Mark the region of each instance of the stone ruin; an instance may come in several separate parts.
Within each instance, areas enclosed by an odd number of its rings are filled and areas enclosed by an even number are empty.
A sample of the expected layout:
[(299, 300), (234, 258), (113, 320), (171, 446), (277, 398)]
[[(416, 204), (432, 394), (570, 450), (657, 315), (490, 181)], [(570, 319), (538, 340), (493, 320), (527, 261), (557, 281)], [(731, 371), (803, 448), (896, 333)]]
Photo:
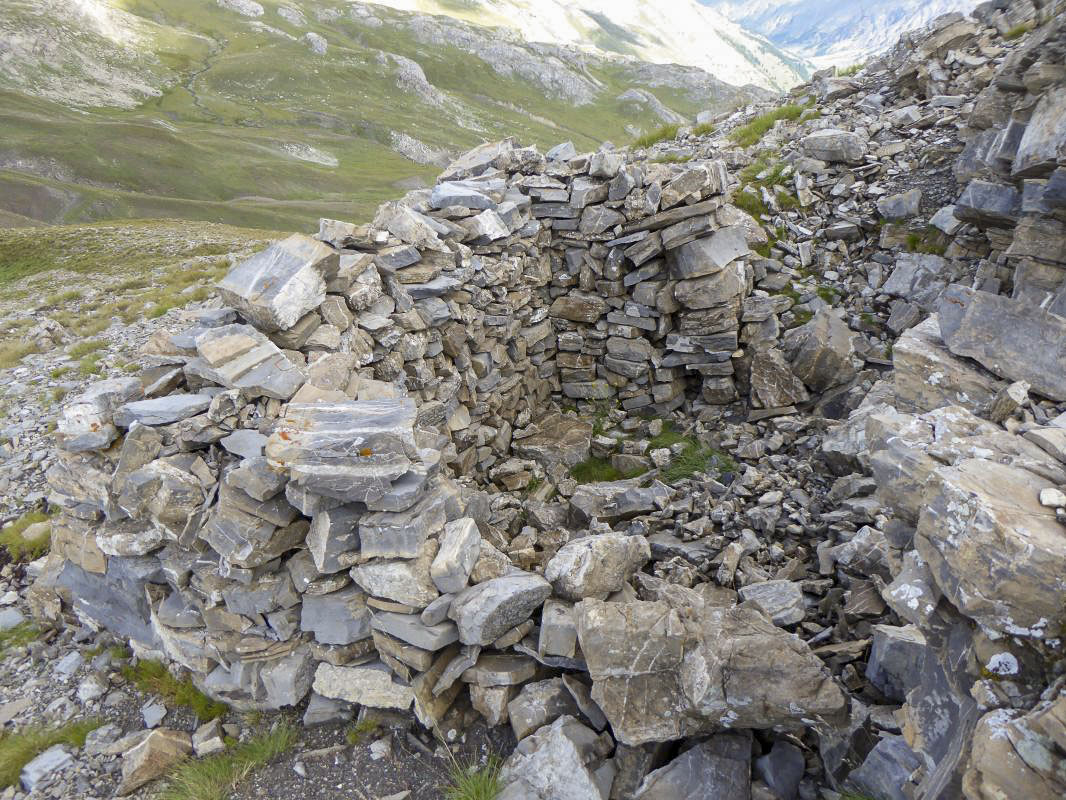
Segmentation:
[[(752, 731), (814, 732), (826, 781), (894, 792), (917, 774), (914, 797), (1002, 798), (1001, 786), (1065, 786), (1066, 696), (1060, 692), (1065, 510), (1047, 510), (1066, 478), (1064, 430), (1027, 393), (1066, 402), (1061, 347), (1066, 322), (1055, 313), (1066, 283), (1062, 185), (1062, 25), (1002, 63), (995, 82), (967, 83), (984, 35), (978, 22), (951, 18), (869, 71), (891, 89), (825, 77), (805, 89), (860, 132), (821, 125), (795, 142), (795, 191), (817, 209), (820, 235), (770, 251), (764, 226), (729, 202), (738, 187), (727, 164), (745, 159), (701, 150), (682, 163), (607, 149), (585, 155), (564, 144), (543, 154), (509, 140), (480, 146), (452, 163), (435, 186), (383, 205), (370, 226), (323, 220), (316, 237), (293, 235), (233, 268), (188, 330), (152, 339), (143, 377), (105, 380), (68, 402), (60, 420), (50, 502), (63, 510), (53, 527), (53, 555), (35, 589), (41, 613), (56, 616), (60, 605), (191, 672), (199, 688), (239, 709), (276, 709), (306, 700), (308, 718), (327, 718), (348, 705), (412, 712), (430, 729), (467, 703), (492, 725), (509, 723), (519, 744), (506, 767), (506, 798), (551, 798), (563, 780), (572, 798), (685, 797), (712, 783), (721, 797), (749, 797)], [(868, 370), (879, 363), (845, 316), (822, 302), (799, 308), (786, 289), (815, 247), (869, 254), (895, 246), (854, 200), (826, 201), (901, 153), (886, 132), (922, 122), (921, 112), (950, 114), (949, 87), (974, 95), (971, 138), (954, 167), (964, 193), (933, 222), (954, 238), (947, 257), (899, 254), (879, 291), (892, 301), (888, 326), (901, 332), (886, 379)], [(662, 417), (747, 427), (732, 452), (761, 466), (735, 476), (726, 461), (695, 490), (678, 491), (667, 475), (682, 451), (603, 435), (591, 418), (607, 413), (635, 434), (662, 432)], [(786, 441), (795, 453), (817, 453), (839, 478), (826, 493), (836, 510), (807, 515), (820, 501), (800, 488), (751, 494), (772, 469), (811, 470), (777, 453)], [(871, 647), (866, 677), (887, 699), (905, 703), (900, 726), (842, 690), (860, 685), (851, 659)], [(766, 786), (804, 771), (804, 751), (780, 737), (759, 767)], [(845, 607), (839, 622), (803, 639), (788, 629), (805, 620), (805, 592)], [(822, 539), (774, 569), (751, 555), (780, 533)], [(636, 478), (578, 485), (569, 471), (593, 455)], [(904, 625), (857, 625), (870, 636), (848, 641), (846, 622), (886, 613), (886, 604)], [(821, 436), (796, 414), (845, 420)], [(744, 528), (713, 535), (737, 504)], [(1009, 12), (992, 3), (985, 28), (1009, 24)], [(710, 565), (712, 580), (695, 580), (689, 562)], [(1010, 765), (1015, 750), (1032, 756), (1024, 770)], [(972, 255), (973, 275), (953, 269)], [(679, 739), (693, 745), (668, 760)]]

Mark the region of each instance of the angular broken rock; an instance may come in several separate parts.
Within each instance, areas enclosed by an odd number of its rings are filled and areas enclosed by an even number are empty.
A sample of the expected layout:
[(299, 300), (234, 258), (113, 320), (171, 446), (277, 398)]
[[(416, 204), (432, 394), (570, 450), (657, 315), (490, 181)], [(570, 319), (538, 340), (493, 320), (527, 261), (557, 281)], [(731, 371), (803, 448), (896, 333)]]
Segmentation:
[(1066, 622), (1066, 608), (1062, 603), (1062, 577), (1066, 572), (1066, 537), (1053, 509), (1040, 505), (1039, 492), (1052, 484), (1028, 471), (990, 460), (966, 459), (954, 466), (936, 469), (929, 480), (915, 538), (915, 547), (928, 564), (940, 589), (962, 613), (991, 630), (1010, 635), (1041, 639), (1059, 637)]
[(845, 714), (846, 699), (822, 663), (801, 639), (776, 627), (759, 609), (746, 605), (731, 608), (711, 607), (693, 619), (684, 619), (665, 602), (608, 603), (586, 599), (575, 607), (579, 642), (593, 680), (592, 695), (610, 721), (617, 739), (627, 744), (672, 740), (723, 727), (765, 729), (781, 725), (805, 726), (819, 720), (837, 721)]
[(187, 758), (192, 752), (192, 746), (189, 734), (165, 728), (159, 728), (152, 731), (145, 739), (125, 753), (122, 760), (122, 780), (117, 790), (117, 795), (126, 795), (165, 774), (174, 764)]
[(796, 624), (804, 619), (806, 611), (800, 584), (790, 580), (772, 580), (763, 582), (750, 584), (739, 589), (738, 593), (741, 600), (754, 602), (769, 616), (775, 625), (784, 626)]
[(823, 129), (808, 135), (800, 143), (801, 148), (809, 157), (832, 163), (839, 162), (854, 164), (861, 163), (866, 152), (866, 145), (860, 137), (853, 133), (835, 129)]
[(538, 575), (527, 573), (514, 573), (490, 580), (465, 589), (456, 596), (449, 609), (448, 615), (458, 625), (460, 641), (465, 644), (489, 645), (505, 633), (530, 617), (551, 593), (551, 585), (543, 578)]
[(576, 601), (588, 597), (605, 598), (608, 594), (620, 590), (633, 574), (651, 559), (650, 547), (646, 539), (641, 535), (631, 536), (613, 532), (582, 537), (565, 544), (548, 563), (544, 574), (559, 597)]
[(952, 353), (974, 359), (995, 374), (1013, 381), (1026, 381), (1033, 392), (1057, 401), (1066, 400), (1066, 319), (1024, 302), (958, 285), (950, 285), (941, 296), (938, 307), (941, 335)]
[(268, 440), (264, 453), (272, 468), (288, 472), (291, 480), (313, 492), (350, 503), (377, 500), (390, 491), (393, 482), (409, 471), (418, 452), (413, 435), (416, 407), (411, 399), (308, 404), (292, 403)]
[(679, 800), (683, 798), (706, 797), (718, 800), (747, 800), (751, 797), (750, 780), (751, 736), (747, 733), (720, 733), (691, 747), (671, 762), (647, 775), (634, 796), (634, 800)]
[(336, 666), (323, 662), (318, 665), (314, 678), (313, 690), (324, 697), (342, 700), (374, 708), (407, 710), (415, 699), (412, 688), (393, 681), (391, 670), (379, 663), (356, 667)]
[(442, 593), (456, 593), (462, 591), (467, 585), (471, 572), (479, 557), (481, 548), (481, 537), (475, 520), (469, 517), (465, 517), (446, 524), (440, 539), (440, 547), (430, 567), (430, 576), (437, 589)]
[(503, 766), (499, 776), (505, 787), (496, 800), (603, 800), (604, 796), (594, 774), (594, 767), (610, 752), (611, 746), (607, 734), (599, 735), (571, 716), (562, 716), (521, 741)]
[(338, 268), (339, 255), (332, 247), (305, 235), (295, 234), (274, 244), (234, 267), (219, 283), (219, 289), (224, 301), (235, 308), (262, 330), (267, 332), (290, 329), (302, 316), (320, 306), (325, 299), (326, 281)]
[(66, 403), (57, 422), (59, 444), (65, 451), (76, 452), (106, 449), (119, 435), (113, 420), (113, 414), (120, 406), (144, 396), (143, 384), (137, 377), (108, 379), (91, 384), (87, 389)]
[(749, 250), (745, 230), (739, 224), (719, 229), (710, 236), (685, 244), (670, 253), (671, 274), (678, 279), (689, 279), (713, 274), (720, 271), (737, 259), (749, 255)]

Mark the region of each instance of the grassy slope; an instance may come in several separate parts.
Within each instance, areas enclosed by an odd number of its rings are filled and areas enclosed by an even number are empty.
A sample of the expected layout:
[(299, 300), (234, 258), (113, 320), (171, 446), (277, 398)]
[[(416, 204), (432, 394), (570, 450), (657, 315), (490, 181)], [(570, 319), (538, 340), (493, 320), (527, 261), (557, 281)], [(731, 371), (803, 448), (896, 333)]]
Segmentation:
[[(6, 88), (0, 94), (0, 155), (15, 155), (22, 169), (0, 169), (0, 225), (23, 218), (59, 223), (120, 218), (172, 217), (275, 229), (309, 229), (319, 216), (366, 219), (382, 200), (397, 195), (404, 179), (432, 180), (439, 169), (411, 162), (390, 149), (390, 131), (401, 130), (434, 147), (457, 150), (509, 134), (546, 147), (568, 138), (589, 149), (603, 139), (624, 140), (626, 124), (655, 127), (658, 122), (613, 99), (628, 87), (622, 66), (604, 65), (588, 70), (605, 88), (595, 105), (577, 108), (564, 99), (546, 96), (542, 88), (498, 75), (483, 62), (455, 48), (422, 46), (402, 25), (371, 27), (344, 16), (327, 24), (317, 23), (308, 4), (306, 27), (294, 27), (276, 14), (277, 2), (263, 2), (268, 11), (261, 21), (291, 34), (297, 41), (254, 29), (249, 21), (206, 0), (123, 0), (124, 8), (155, 23), (157, 57), (166, 70), (181, 77), (160, 96), (135, 109), (73, 109)], [(455, 111), (434, 107), (396, 88), (393, 65), (378, 58), (381, 50), (418, 60), (430, 82), (455, 100)], [(326, 166), (287, 156), (283, 145), (309, 145), (338, 159), (338, 167)], [(712, 98), (688, 98), (671, 91), (669, 105), (686, 114), (715, 104)], [(330, 43), (325, 56), (314, 55), (300, 36), (314, 30)]]

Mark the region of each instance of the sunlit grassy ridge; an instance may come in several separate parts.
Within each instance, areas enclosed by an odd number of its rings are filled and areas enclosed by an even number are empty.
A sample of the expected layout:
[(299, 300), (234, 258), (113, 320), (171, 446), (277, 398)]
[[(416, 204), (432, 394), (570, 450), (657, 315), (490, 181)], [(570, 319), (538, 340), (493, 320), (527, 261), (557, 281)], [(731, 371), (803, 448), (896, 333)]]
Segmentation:
[[(476, 56), (445, 43), (422, 44), (396, 12), (373, 8), (386, 23), (375, 27), (339, 6), (335, 16), (318, 18), (323, 8), (298, 2), (307, 22), (296, 26), (276, 12), (281, 3), (265, 1), (266, 14), (253, 21), (211, 3), (174, 0), (111, 0), (150, 24), (152, 64), (144, 69), (162, 92), (133, 108), (75, 107), (26, 92), (27, 87), (8, 81), (0, 91), (0, 136), (5, 157), (0, 174), (0, 226), (30, 219), (57, 223), (122, 218), (183, 218), (276, 229), (308, 229), (319, 216), (366, 219), (381, 201), (399, 194), (409, 181), (432, 181), (440, 167), (412, 162), (393, 149), (394, 132), (404, 132), (437, 152), (458, 152), (482, 141), (510, 135), (546, 147), (571, 138), (579, 148), (592, 148), (631, 124), (648, 131), (662, 124), (651, 112), (616, 98), (634, 84), (655, 92), (675, 110), (685, 113), (733, 104), (737, 97), (719, 98), (639, 84), (626, 64), (591, 60), (583, 71), (600, 89), (595, 102), (583, 106), (520, 77), (500, 74)], [(416, 61), (439, 96), (421, 93), (398, 78), (403, 67), (390, 53)], [(32, 6), (18, 2), (4, 14), (15, 30)], [(304, 36), (313, 31), (329, 43), (325, 54), (313, 53)]]

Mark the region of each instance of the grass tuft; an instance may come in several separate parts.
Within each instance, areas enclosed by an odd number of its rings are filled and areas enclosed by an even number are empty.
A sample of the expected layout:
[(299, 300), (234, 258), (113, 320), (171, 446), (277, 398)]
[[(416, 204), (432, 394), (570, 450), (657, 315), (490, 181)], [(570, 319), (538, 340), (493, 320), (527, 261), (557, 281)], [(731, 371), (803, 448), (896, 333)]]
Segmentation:
[(72, 747), (82, 747), (88, 734), (100, 726), (103, 722), (93, 719), (85, 719), (57, 727), (49, 727), (38, 725), (31, 725), (17, 731), (7, 731), (0, 733), (0, 789), (17, 785), (23, 768), (34, 758), (52, 746), (62, 744)]
[(49, 517), (41, 512), (29, 512), (0, 530), (0, 547), (4, 548), (14, 561), (28, 560), (32, 561), (45, 555), (49, 551), (51, 530), (28, 539), (23, 536), (23, 532), (32, 525), (48, 521)]
[(939, 231), (935, 228), (929, 227), (924, 233), (909, 233), (906, 238), (905, 247), (908, 252), (943, 256), (947, 250)]
[(715, 132), (716, 126), (711, 123), (703, 123), (695, 126), (692, 131), (693, 135), (698, 136), (702, 136), (709, 135)]
[(676, 138), (680, 129), (680, 124), (669, 124), (645, 134), (634, 141), (634, 146), (638, 148), (647, 148), (659, 142), (664, 141), (672, 140)]
[(608, 482), (633, 478), (645, 473), (645, 469), (624, 473), (616, 468), (609, 459), (592, 457), (575, 465), (570, 471), (570, 476), (580, 484)]
[(24, 647), (39, 637), (40, 633), (39, 629), (31, 623), (27, 622), (22, 623), (6, 630), (0, 631), (0, 655), (10, 648), (19, 648)]
[(1020, 38), (1033, 29), (1033, 26), (1029, 23), (1024, 23), (1012, 28), (1003, 34), (1003, 39), (1010, 41)]
[(191, 709), (202, 723), (222, 716), (229, 710), (226, 704), (211, 699), (194, 686), (190, 678), (179, 679), (172, 675), (163, 663), (152, 660), (141, 660), (135, 665), (127, 665), (122, 668), (122, 674), (142, 691), (160, 695), (168, 705), (178, 705)]
[(484, 767), (454, 765), (450, 778), (450, 783), (444, 790), (444, 800), (494, 800), (504, 788), (500, 776), (502, 765), (498, 758), (492, 757)]
[(79, 359), (89, 354), (106, 348), (108, 344), (105, 340), (96, 339), (79, 342), (71, 347), (68, 352), (71, 357)]
[(27, 355), (39, 352), (39, 348), (34, 343), (28, 342), (18, 342), (14, 343), (0, 345), (0, 368), (7, 368), (15, 366)]
[(864, 63), (857, 63), (843, 68), (836, 68), (836, 75), (839, 77), (850, 77), (855, 75), (863, 69), (865, 65)]
[(257, 767), (264, 765), (291, 748), (297, 740), (297, 730), (287, 722), (281, 722), (269, 732), (254, 737), (223, 752), (215, 754), (203, 759), (183, 762), (166, 777), (166, 785), (158, 795), (159, 800), (227, 800), (242, 781)]
[(795, 104), (788, 104), (758, 116), (745, 125), (733, 131), (730, 136), (731, 140), (739, 146), (746, 147), (757, 144), (776, 123), (781, 120), (795, 121), (799, 119), (808, 107)]
[(671, 483), (691, 477), (698, 473), (703, 473), (719, 475), (725, 472), (737, 472), (737, 464), (726, 454), (690, 438), (684, 449), (663, 472), (661, 477), (664, 482)]
[(379, 727), (378, 721), (370, 718), (366, 718), (349, 726), (345, 732), (345, 737), (349, 744), (354, 746), (358, 744), (366, 737), (374, 733)]

